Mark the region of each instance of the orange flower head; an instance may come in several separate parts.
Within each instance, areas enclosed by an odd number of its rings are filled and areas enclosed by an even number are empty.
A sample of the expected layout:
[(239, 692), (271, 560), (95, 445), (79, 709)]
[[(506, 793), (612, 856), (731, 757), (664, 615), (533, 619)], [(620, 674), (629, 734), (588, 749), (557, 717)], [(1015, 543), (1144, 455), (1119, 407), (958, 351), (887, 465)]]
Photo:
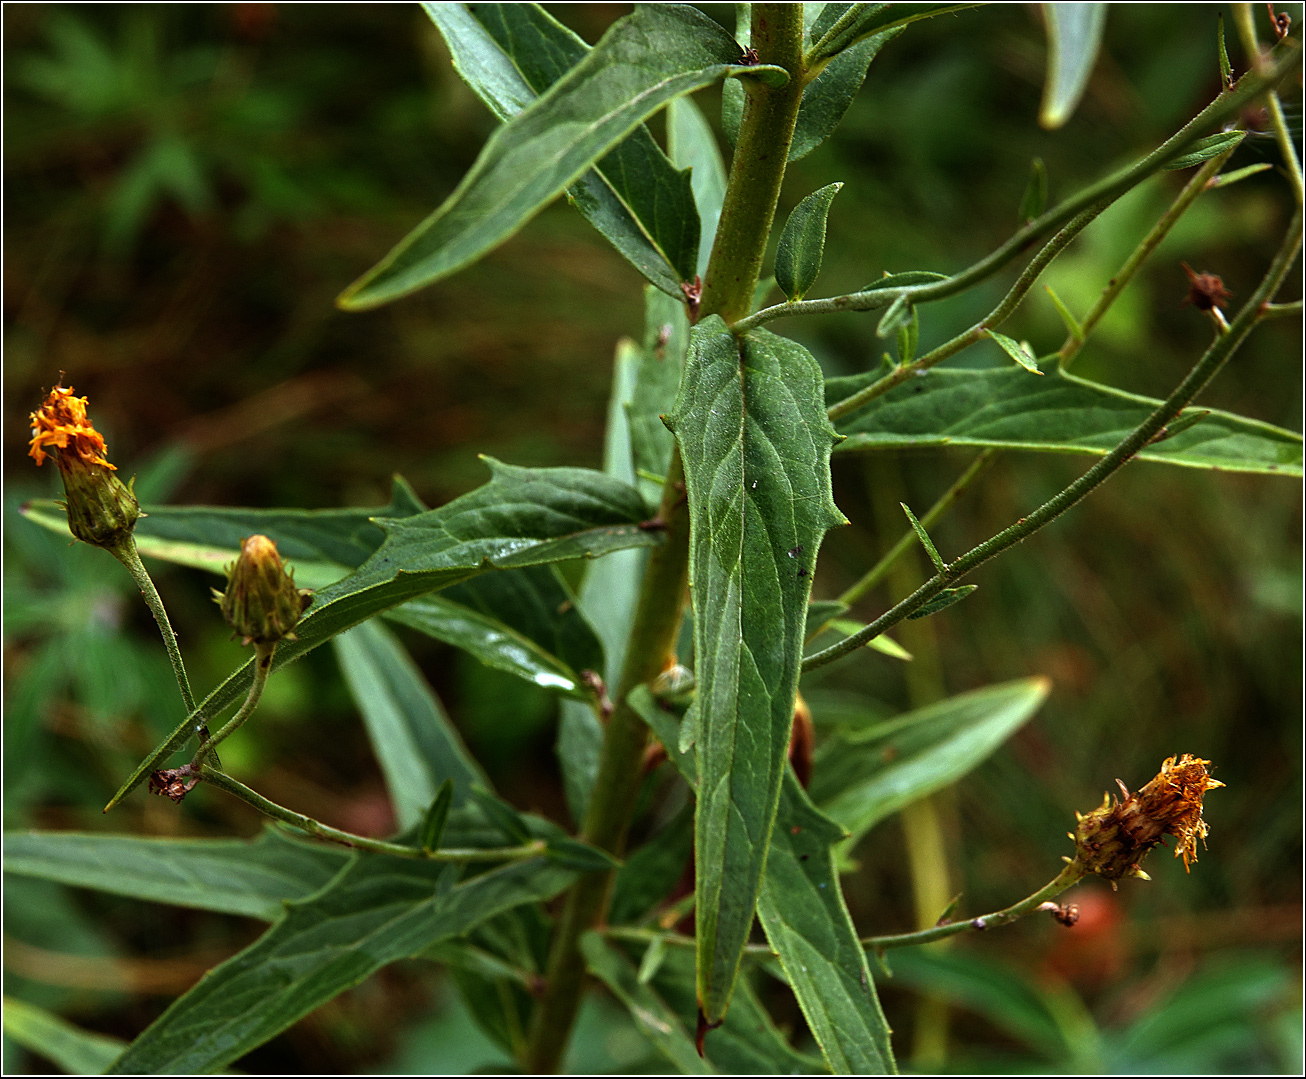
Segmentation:
[(1077, 845), (1075, 862), (1087, 872), (1096, 873), (1113, 882), (1125, 876), (1148, 877), (1138, 864), (1167, 834), (1176, 837), (1175, 857), (1183, 857), (1186, 871), (1197, 858), (1197, 841), (1204, 843), (1209, 830), (1202, 817), (1204, 793), (1225, 785), (1209, 776), (1208, 761), (1185, 754), (1165, 759), (1158, 774), (1134, 795), (1120, 783), (1123, 801), (1105, 795), (1102, 807), (1079, 817), (1078, 829), (1070, 835)]
[(30, 414), (33, 434), (29, 452), (39, 466), (44, 463), (49, 448), (68, 452), (85, 462), (116, 470), (115, 466), (107, 460), (104, 439), (91, 423), (87, 415), (88, 398), (73, 397), (73, 388), (56, 385), (50, 392), (39, 410)]
[(130, 485), (125, 485), (113, 474), (117, 467), (108, 461), (103, 438), (90, 422), (87, 413), (87, 399), (73, 396), (73, 389), (55, 385), (39, 409), (31, 415), (33, 433), (29, 453), (39, 467), (49, 455), (53, 457), (59, 469), (65, 492), (69, 530), (77, 539), (112, 551), (130, 541), (136, 522), (141, 515), (138, 502)]

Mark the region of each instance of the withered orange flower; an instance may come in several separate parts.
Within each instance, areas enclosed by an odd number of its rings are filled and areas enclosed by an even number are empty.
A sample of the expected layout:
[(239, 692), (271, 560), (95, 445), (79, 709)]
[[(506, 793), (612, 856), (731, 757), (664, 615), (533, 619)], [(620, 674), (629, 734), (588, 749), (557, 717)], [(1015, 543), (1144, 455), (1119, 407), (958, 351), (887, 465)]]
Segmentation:
[(39, 410), (30, 414), (33, 434), (29, 452), (39, 466), (44, 463), (49, 448), (67, 451), (86, 462), (117, 470), (107, 459), (104, 439), (90, 422), (87, 413), (88, 398), (73, 397), (73, 388), (56, 385), (50, 392)]
[(69, 531), (78, 539), (112, 551), (129, 542), (136, 522), (141, 515), (132, 486), (123, 484), (114, 474), (117, 467), (107, 460), (104, 439), (90, 422), (87, 413), (87, 399), (75, 397), (72, 388), (56, 385), (36, 412), (31, 413), (32, 433), (29, 454), (40, 466), (49, 455), (58, 465), (65, 492)]
[(1101, 807), (1085, 815), (1076, 814), (1080, 823), (1071, 837), (1077, 845), (1074, 863), (1113, 882), (1125, 876), (1148, 877), (1138, 864), (1167, 834), (1176, 837), (1175, 857), (1183, 857), (1186, 871), (1197, 858), (1197, 841), (1205, 841), (1209, 828), (1201, 817), (1205, 792), (1225, 785), (1209, 777), (1208, 761), (1185, 754), (1178, 758), (1170, 757), (1161, 764), (1161, 771), (1136, 794), (1130, 794), (1124, 784), (1117, 780), (1124, 798), (1120, 801), (1107, 794)]

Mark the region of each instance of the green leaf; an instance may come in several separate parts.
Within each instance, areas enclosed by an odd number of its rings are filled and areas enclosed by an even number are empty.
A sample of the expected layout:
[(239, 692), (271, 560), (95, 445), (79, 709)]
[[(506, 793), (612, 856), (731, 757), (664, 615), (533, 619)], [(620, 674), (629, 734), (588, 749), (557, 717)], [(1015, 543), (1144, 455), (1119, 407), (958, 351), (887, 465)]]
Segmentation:
[(1009, 337), (992, 330), (985, 330), (985, 334), (1002, 348), (1004, 352), (1025, 370), (1037, 375), (1044, 374), (1039, 368), (1035, 357), (1020, 343)]
[(908, 506), (904, 503), (899, 504), (904, 511), (914, 532), (929, 556), (936, 569), (940, 571), (946, 571), (946, 564), (939, 554), (936, 548), (925, 529)]
[(498, 829), (509, 842), (515, 844), (524, 844), (530, 841), (532, 837), (530, 829), (523, 817), (509, 805), (486, 790), (478, 787), (473, 787), (470, 792), (471, 798), (494, 827)]
[(669, 104), (667, 116), (667, 139), (669, 155), (676, 168), (691, 168), (690, 181), (701, 227), (696, 273), (705, 274), (724, 200), (727, 178), (725, 166), (713, 131), (696, 104), (688, 97), (678, 97)]
[[(674, 440), (662, 419), (674, 406), (683, 370), (690, 337), (690, 327), (684, 306), (652, 290), (645, 289), (645, 329), (642, 347), (638, 352), (635, 382), (627, 409), (629, 421), (632, 461), (636, 471), (664, 477), (669, 466)], [(648, 484), (644, 491), (651, 501), (660, 495), (660, 485)]]
[(804, 638), (810, 640), (821, 632), (830, 621), (845, 613), (849, 608), (847, 604), (837, 600), (828, 600), (824, 601), (812, 601), (809, 605), (805, 621)]
[(1196, 140), (1190, 145), (1187, 151), (1166, 163), (1162, 168), (1166, 171), (1173, 171), (1194, 166), (1220, 154), (1239, 144), (1247, 135), (1242, 131), (1227, 131)]
[(697, 918), (700, 998), (709, 1023), (724, 1016), (753, 916), (787, 755), (812, 569), (824, 531), (845, 522), (830, 494), (829, 454), (835, 438), (821, 402), (819, 364), (802, 346), (761, 330), (736, 338), (714, 314), (694, 328), (687, 367), (672, 420), (684, 461), (691, 527), (690, 574), (693, 598), (698, 770), (703, 777), (696, 820)]
[[(759, 1000), (747, 977), (741, 977), (732, 1006), (723, 1025), (708, 1032), (704, 1040), (705, 1055), (721, 1073), (737, 1075), (762, 1075), (821, 1074), (827, 1071), (821, 1060), (796, 1051), (775, 1024)], [(687, 1028), (696, 1022), (697, 1008), (693, 954), (689, 949), (668, 947), (651, 981), (652, 987), (681, 1019)]]
[(548, 839), (545, 855), (558, 864), (580, 872), (604, 872), (619, 867), (622, 863), (606, 851), (587, 843), (564, 836)]
[(1070, 118), (1084, 93), (1097, 58), (1106, 16), (1106, 5), (1095, 3), (1043, 3), (1043, 9), (1049, 41), (1047, 73), (1039, 120), (1043, 127), (1050, 130), (1060, 127)]
[(1234, 81), (1231, 65), (1226, 46), (1222, 11), (1217, 18), (1217, 40), (1219, 63), (1222, 82), (1226, 88), (1232, 88)]
[(919, 339), (919, 311), (912, 306), (910, 321), (896, 330), (896, 344), (899, 364), (906, 364), (911, 362), (915, 357)]
[(1046, 167), (1041, 158), (1037, 157), (1032, 159), (1030, 180), (1022, 197), (1018, 212), (1018, 223), (1023, 225), (1040, 216), (1046, 207), (1048, 185)]
[(865, 79), (869, 65), (881, 48), (901, 32), (901, 27), (868, 38), (845, 50), (830, 60), (804, 90), (789, 152), (789, 161), (795, 161), (805, 156), (828, 138), (842, 120)]
[(215, 1070), (243, 1056), (339, 993), (355, 985), (386, 964), (462, 934), (488, 918), (519, 905), (550, 899), (573, 881), (575, 874), (542, 858), (506, 865), (447, 888), (451, 875), (446, 866), (362, 852), (353, 856), (337, 877), (313, 897), (289, 904), (283, 917), (254, 944), (216, 968), (164, 1012), (110, 1069), (110, 1074), (199, 1073)]
[(1070, 335), (1077, 342), (1082, 343), (1084, 339), (1084, 333), (1081, 325), (1050, 285), (1043, 285), (1044, 289)]
[[(880, 634), (867, 642), (865, 646), (897, 659), (910, 662), (913, 658), (911, 653), (885, 634)], [(862, 624), (851, 620), (835, 619), (828, 624), (830, 629), (834, 629), (847, 636), (857, 632), (863, 628)]]
[(1274, 166), (1268, 162), (1259, 162), (1225, 173), (1221, 173), (1208, 182), (1208, 188), (1225, 187), (1259, 173), (1270, 169)]
[(640, 982), (635, 968), (624, 955), (606, 943), (599, 933), (590, 930), (581, 937), (580, 946), (587, 968), (608, 987), (621, 1003), (626, 1006), (639, 1029), (679, 1074), (713, 1074), (716, 1070), (699, 1056), (693, 1039), (682, 1023), (679, 1016), (648, 986)]
[(441, 785), (422, 819), (419, 831), (419, 846), (428, 853), (438, 849), (446, 827), (454, 794), (454, 786), (452, 778), (446, 778)]
[(25, 1001), (6, 996), (3, 1003), (3, 1029), (6, 1036), (29, 1051), (50, 1061), (69, 1074), (102, 1074), (121, 1054), (128, 1044), (124, 1040), (80, 1029), (61, 1017)]
[[(615, 879), (609, 913), (610, 924), (620, 925), (633, 922), (645, 915), (668, 895), (668, 882), (678, 880), (689, 860), (693, 846), (693, 807), (686, 804), (656, 836), (641, 845), (628, 856)], [(642, 708), (659, 708), (643, 686), (646, 695), (642, 700)]]
[(834, 846), (845, 837), (844, 830), (817, 810), (792, 774), (787, 769), (778, 826), (774, 832), (758, 911), (769, 942), (778, 955), (785, 973), (823, 1055), (834, 1074), (889, 1074), (895, 1071), (889, 1028), (880, 1008), (865, 956), (842, 895), (834, 860)]
[(189, 840), (115, 835), (43, 832), (7, 833), (4, 837), (4, 871), (145, 900), (272, 921), (280, 916), (285, 901), (301, 900), (319, 889), (337, 874), (349, 856), (340, 849), (297, 841), (270, 827), (253, 840)]
[(859, 291), (863, 292), (884, 289), (895, 289), (911, 287), (948, 279), (948, 275), (927, 271), (908, 271), (900, 273), (884, 275), (880, 278), (862, 287)]
[[(864, 953), (841, 892), (834, 861), (834, 845), (844, 839), (845, 831), (816, 809), (787, 767), (757, 909), (770, 944), (776, 951), (813, 1034), (831, 1070), (837, 1074), (883, 1074), (895, 1071), (888, 1026), (880, 1009)], [(691, 786), (698, 786), (694, 756), (678, 753), (679, 731), (675, 715), (659, 706), (645, 687), (639, 687), (628, 699), (633, 709), (646, 721)], [(736, 1008), (726, 1015), (727, 1027), (736, 1016)]]
[(806, 55), (805, 62), (809, 67), (852, 48), (873, 35), (881, 35), (920, 20), (979, 6), (975, 4), (920, 4), (904, 5), (877, 3), (827, 3), (810, 32), (813, 43)]
[(891, 302), (879, 321), (876, 332), (878, 338), (888, 338), (894, 336), (901, 330), (909, 326), (916, 317), (914, 307), (910, 302), (908, 294), (904, 293), (899, 295)]
[[(386, 535), (375, 520), (407, 517), (427, 510), (407, 483), (396, 474), (389, 504), (383, 507), (317, 510), (236, 508), (147, 505), (133, 533), (140, 554), (222, 575), (239, 553), (241, 541), (252, 534), (265, 534), (276, 542), (281, 555), (295, 572), (300, 587), (319, 588), (339, 579), (366, 560), (382, 543)], [(35, 501), (24, 507), (24, 514), (37, 523), (61, 534), (67, 534), (66, 513), (53, 501)]]
[[(951, 445), (1105, 455), (1158, 406), (1161, 402), (1094, 383), (1044, 364), (1044, 377), (1036, 381), (1016, 367), (975, 370), (936, 368), (897, 387), (853, 413), (840, 418), (837, 428), (849, 438), (838, 446), (838, 452)], [(1302, 477), (1302, 435), (1220, 410), (1212, 410), (1203, 422), (1175, 437), (1143, 448), (1137, 458), (1191, 467)], [(876, 379), (875, 371), (827, 381), (827, 401), (833, 405)]]
[(822, 266), (828, 214), (832, 200), (844, 184), (836, 181), (805, 197), (791, 212), (779, 240), (775, 263), (775, 282), (790, 301), (801, 300), (814, 284)]
[[(613, 24), (599, 43), (529, 106), (493, 134), (473, 167), (448, 200), (337, 300), (340, 306), (353, 311), (378, 306), (430, 284), (468, 265), (515, 233), (529, 219), (670, 100), (736, 73), (784, 81), (784, 69), (741, 66), (735, 42), (706, 15), (684, 5), (647, 5)], [(698, 236), (688, 246), (690, 270), (697, 258)]]
[(462, 806), (473, 786), (487, 784), (483, 772), (466, 748), (419, 669), (394, 635), (374, 619), (336, 636), (332, 641), (345, 681), (362, 714), (374, 752), (380, 764), (401, 831), (419, 824), (445, 780), (454, 780), (453, 805)]
[(992, 686), (956, 696), (871, 727), (837, 735), (818, 746), (814, 761), (810, 795), (823, 811), (851, 833), (850, 846), (873, 826), (910, 803), (954, 783), (993, 752), (1041, 706), (1051, 687), (1045, 678), (1028, 678)]
[[(487, 459), (493, 475), (491, 482), (433, 511), (381, 523), (387, 537), (381, 547), (354, 573), (318, 592), (310, 609), (296, 627), (297, 640), (280, 642), (273, 659), (274, 671), (332, 637), (400, 603), (494, 569), (507, 569), (584, 557), (597, 557), (615, 550), (658, 543), (662, 536), (638, 525), (646, 509), (637, 491), (600, 473), (579, 469), (524, 469)], [(115, 805), (192, 736), (197, 722), (209, 720), (245, 694), (252, 679), (252, 661), (225, 680), (135, 771), (106, 808)]]
[(910, 620), (923, 618), (939, 612), (965, 598), (976, 590), (978, 586), (973, 584), (969, 584), (953, 588), (945, 588), (925, 603), (919, 608), (906, 617)]

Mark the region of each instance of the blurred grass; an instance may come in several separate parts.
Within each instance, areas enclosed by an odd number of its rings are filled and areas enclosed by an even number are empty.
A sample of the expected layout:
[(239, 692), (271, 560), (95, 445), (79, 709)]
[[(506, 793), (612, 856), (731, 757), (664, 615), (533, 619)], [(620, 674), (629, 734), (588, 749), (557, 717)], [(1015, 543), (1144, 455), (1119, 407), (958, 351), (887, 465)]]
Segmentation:
[[(5, 5), (6, 825), (195, 834), (251, 833), (257, 824), (240, 804), (201, 794), (180, 808), (137, 798), (106, 820), (97, 812), (124, 773), (175, 720), (175, 697), (149, 617), (108, 557), (40, 533), (13, 512), (21, 498), (54, 493), (55, 476), (25, 460), (26, 416), (61, 370), (91, 405), (116, 461), (178, 502), (317, 507), (383, 502), (396, 470), (435, 505), (483, 481), (482, 451), (518, 464), (598, 464), (613, 345), (641, 327), (640, 278), (563, 204), (552, 207), (477, 267), (379, 312), (344, 316), (331, 300), (454, 187), (493, 125), (415, 6), (221, 5)], [(1227, 787), (1209, 798), (1210, 848), (1188, 877), (1158, 852), (1151, 883), (1086, 892), (1080, 929), (1030, 923), (958, 944), (962, 954), (1068, 984), (1112, 1032), (1135, 1028), (1195, 972), (1226, 961), (1278, 990), (1251, 996), (1224, 1060), (1251, 1070), (1293, 1070), (1292, 1017), (1300, 1006), (1300, 490), (1294, 483), (1135, 465), (1039, 536), (974, 576), (979, 592), (934, 622), (947, 692), (1040, 672), (1055, 680), (1050, 703), (1012, 743), (959, 787), (944, 817), (967, 912), (1000, 907), (1053, 875), (1075, 810), (1092, 808), (1117, 776), (1136, 789), (1174, 752), (1210, 757)], [(819, 295), (859, 286), (888, 270), (955, 270), (983, 254), (1012, 230), (1032, 156), (1047, 161), (1054, 201), (1157, 143), (1218, 91), (1213, 6), (1117, 5), (1108, 18), (1105, 53), (1078, 114), (1058, 133), (1036, 127), (1044, 47), (1034, 8), (1001, 5), (915, 26), (882, 53), (837, 136), (791, 169), (780, 212), (832, 179), (848, 182), (833, 208)], [(1221, 275), (1238, 298), (1251, 290), (1288, 216), (1286, 185), (1269, 172), (1203, 197), (1128, 289), (1076, 365), (1078, 373), (1141, 393), (1164, 394), (1205, 346), (1210, 328), (1186, 306), (1180, 261)], [(379, 776), (329, 654), (321, 652), (275, 679), (259, 717), (223, 755), (293, 805), (338, 825), (380, 834), (390, 823)], [(441, 1070), (421, 1045), (466, 1036), (467, 1016), (441, 1009), (451, 989), (414, 964), (369, 981), (244, 1061), (250, 1071)], [(122, 954), (147, 964), (231, 953), (252, 938), (249, 923), (64, 890), (33, 894), (7, 895), (6, 931), (26, 943), (102, 960), (108, 979)], [(499, 784), (520, 805), (561, 815), (548, 700), (416, 637), (413, 650)], [(1300, 327), (1285, 319), (1260, 328), (1203, 401), (1300, 430)], [(1112, 208), (1053, 268), (1047, 281), (1080, 314), (1188, 174), (1163, 174)], [(1085, 462), (1008, 455), (935, 531), (945, 557), (992, 533), (1066, 484)], [(847, 889), (855, 919), (869, 932), (905, 928), (913, 917), (899, 827), (892, 821), (873, 831)], [(865, 461), (840, 459), (835, 469), (837, 501), (855, 524), (829, 536), (816, 594), (837, 595), (897, 536), (876, 532)], [(199, 690), (213, 686), (239, 658), (207, 599), (208, 578), (173, 568), (159, 573)], [(61, 985), (57, 967), (16, 991), (95, 1028), (131, 1037), (171, 995)], [(813, 677), (811, 698), (856, 692), (863, 707), (896, 712), (909, 700), (902, 666), (869, 652)], [(844, 315), (782, 324), (836, 374), (877, 362), (873, 318)], [(965, 1014), (955, 1036), (955, 1067), (1042, 1067), (994, 1021)], [(964, 327), (995, 303), (1015, 271), (922, 313), (922, 351)], [(968, 461), (952, 452), (895, 455), (910, 504), (927, 506)], [(1052, 304), (1036, 289), (1009, 329), (1047, 353), (1063, 338)], [(603, 3), (554, 9), (591, 42), (626, 7)], [(576, 1052), (598, 1069), (612, 1016), (582, 1031)], [(910, 1030), (909, 992), (890, 981), (884, 995), (894, 1028)], [(1250, 136), (1229, 167), (1278, 158), (1269, 138)], [(637, 1068), (638, 1053), (607, 1048), (612, 1067)], [(715, 123), (719, 91), (698, 96)], [(1179, 1055), (1154, 1066), (1187, 1071)]]

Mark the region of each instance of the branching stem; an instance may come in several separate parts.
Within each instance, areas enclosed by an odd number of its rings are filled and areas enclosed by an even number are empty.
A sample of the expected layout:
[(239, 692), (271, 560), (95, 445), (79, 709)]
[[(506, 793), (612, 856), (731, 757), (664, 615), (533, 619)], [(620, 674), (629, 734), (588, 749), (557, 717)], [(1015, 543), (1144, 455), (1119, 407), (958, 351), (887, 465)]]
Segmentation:
[(191, 762), (191, 769), (198, 769), (217, 746), (248, 720), (255, 710), (264, 690), (271, 668), (275, 647), (275, 642), (256, 645), (253, 678), (247, 697), (233, 718), (221, 728), (216, 736), (209, 736), (205, 730), (201, 744)]

